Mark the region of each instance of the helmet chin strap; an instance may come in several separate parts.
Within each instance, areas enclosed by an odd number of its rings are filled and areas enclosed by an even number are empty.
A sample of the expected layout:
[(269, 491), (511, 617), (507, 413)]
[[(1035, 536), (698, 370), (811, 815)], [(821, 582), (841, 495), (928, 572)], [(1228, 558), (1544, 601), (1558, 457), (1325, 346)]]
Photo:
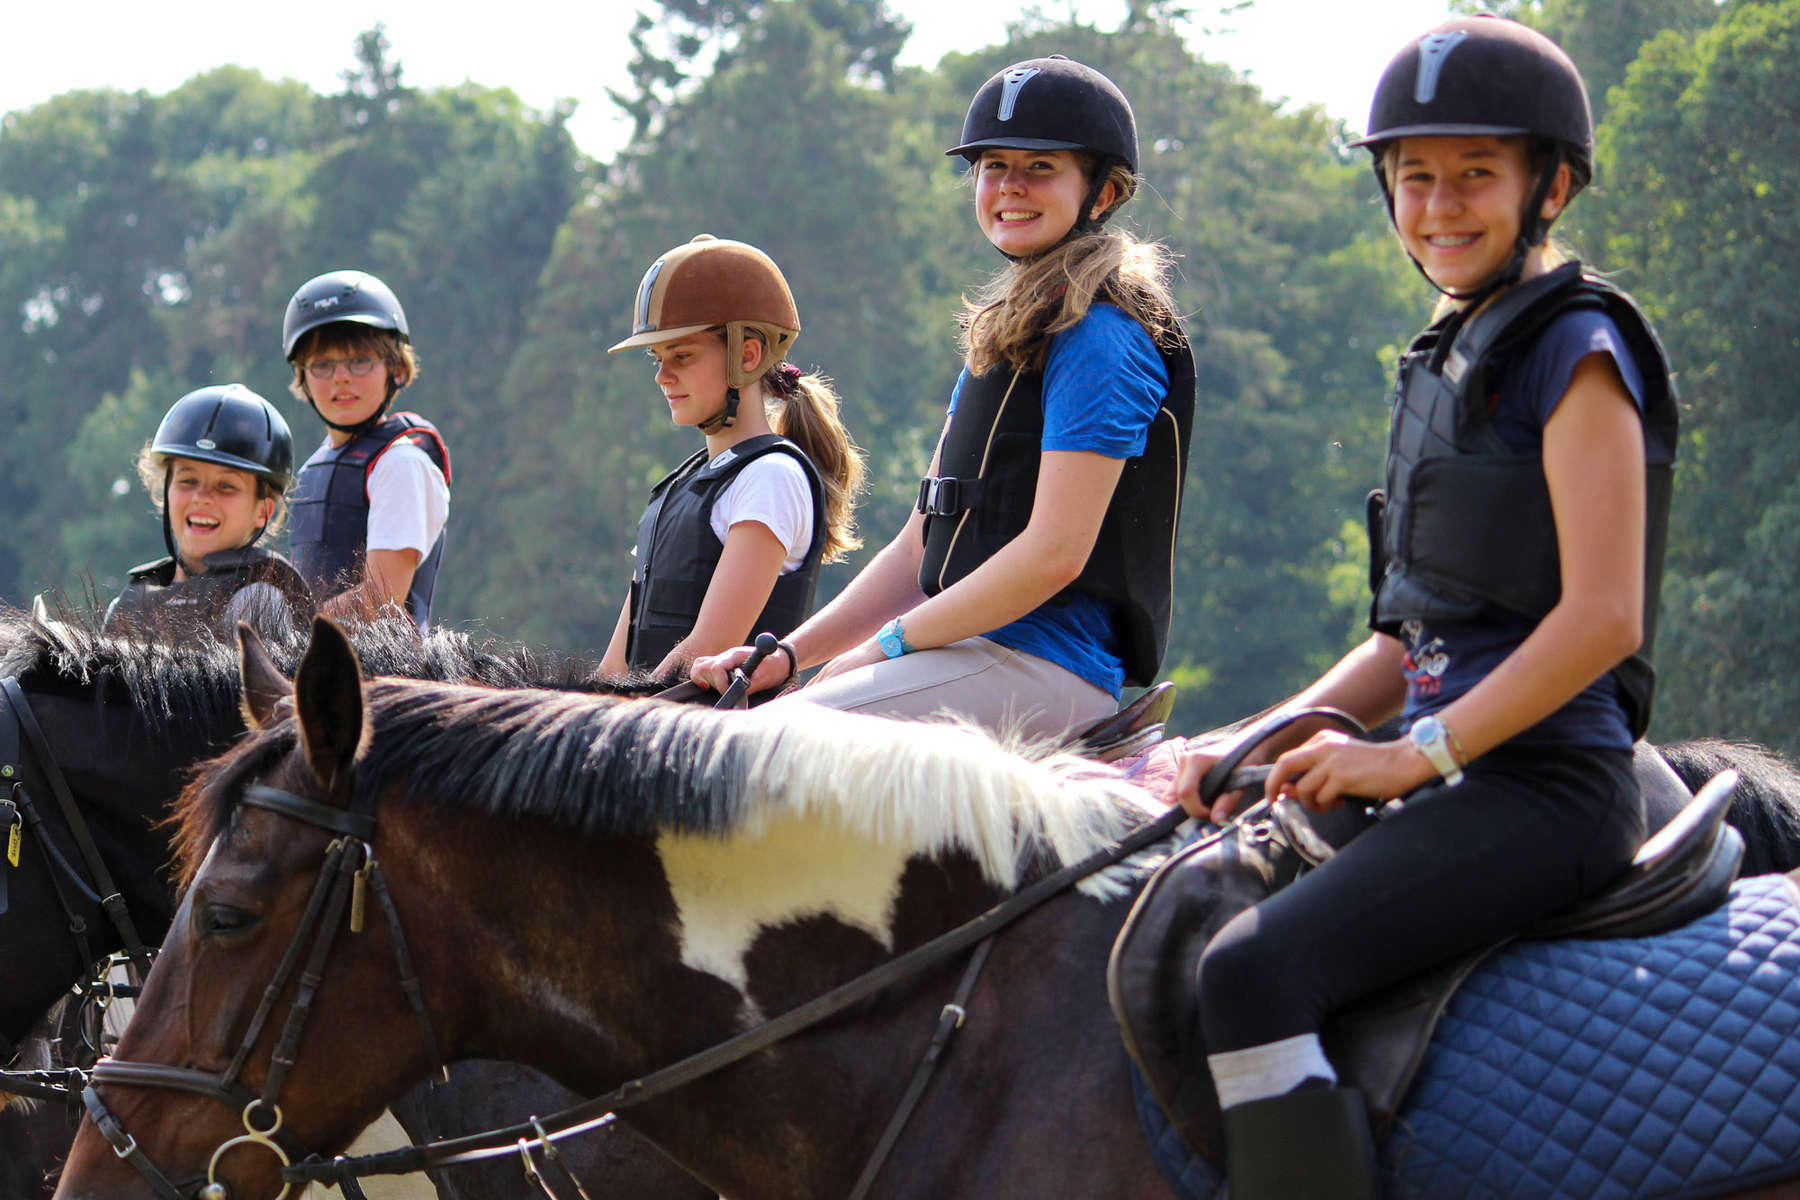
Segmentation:
[(1053, 245), (1035, 254), (1027, 256), (1016, 255), (996, 247), (997, 252), (1010, 261), (1016, 263), (1030, 260), (1056, 249), (1078, 237), (1099, 231), (1118, 208), (1116, 204), (1097, 217), (1091, 215), (1107, 182), (1107, 172), (1103, 170), (1098, 173), (1098, 179), (1091, 184), (1082, 202), (1077, 220), (1066, 234)]
[(739, 389), (734, 386), (728, 386), (724, 404), (720, 410), (711, 417), (699, 423), (697, 427), (703, 434), (710, 435), (735, 425), (740, 402)]
[(390, 375), (387, 386), (387, 393), (379, 409), (369, 417), (360, 422), (349, 425), (337, 423), (326, 417), (311, 393), (310, 387), (305, 390), (310, 407), (323, 423), (333, 430), (356, 436), (373, 428), (385, 418), (395, 397), (402, 386), (394, 382)]
[[(168, 501), (168, 495), (172, 474), (172, 467), (166, 468), (163, 490), (163, 503), (161, 507), (163, 540), (170, 557), (183, 571), (188, 569), (173, 536)], [(247, 549), (255, 545), (267, 531), (273, 517), (271, 513), (271, 519), (262, 523), (255, 528), (250, 539), (243, 544), (242, 549)], [(204, 573), (204, 557), (199, 570), (190, 573)]]
[[(1461, 292), (1443, 287), (1432, 279), (1418, 259), (1408, 251), (1408, 258), (1426, 281), (1439, 293), (1472, 309), (1499, 291), (1518, 282), (1522, 278), (1527, 258), (1531, 250), (1547, 239), (1549, 223), (1540, 215), (1560, 169), (1566, 160), (1563, 148), (1559, 144), (1554, 146), (1550, 162), (1539, 178), (1521, 213), (1519, 231), (1512, 254), (1505, 265), (1471, 291)], [(1390, 216), (1393, 211), (1390, 191)]]

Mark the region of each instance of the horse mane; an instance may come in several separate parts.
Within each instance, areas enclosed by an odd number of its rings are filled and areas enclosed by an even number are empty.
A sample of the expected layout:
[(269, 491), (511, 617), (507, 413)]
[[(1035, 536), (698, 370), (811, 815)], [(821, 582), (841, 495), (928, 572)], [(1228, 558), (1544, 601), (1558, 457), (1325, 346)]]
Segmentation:
[[(59, 606), (48, 621), (0, 604), (0, 677), (12, 676), (44, 688), (122, 693), (146, 721), (229, 719), (236, 710), (239, 684), (236, 642), (185, 623), (178, 631), (140, 622), (123, 629), (103, 631), (98, 616), (71, 606)], [(597, 665), (572, 655), (484, 638), (440, 626), (421, 637), (409, 620), (397, 617), (358, 625), (348, 633), (367, 674), (474, 683), (492, 688), (537, 688), (641, 694), (654, 688), (658, 682), (636, 677), (608, 681), (598, 676)], [(292, 677), (307, 646), (305, 635), (297, 633), (264, 638), (276, 666)]]
[(1800, 846), (1800, 765), (1759, 744), (1729, 739), (1703, 738), (1657, 746), (1658, 751), (1692, 791), (1696, 790), (1721, 771), (1731, 767), (1741, 778), (1726, 818), (1745, 835), (1746, 851), (1740, 874), (1745, 876), (1787, 872), (1800, 865), (1795, 849)]
[[(755, 831), (776, 815), (832, 818), (854, 833), (923, 853), (964, 849), (993, 884), (1012, 888), (1027, 865), (1044, 857), (1074, 862), (1145, 820), (1145, 795), (1108, 767), (1042, 746), (1006, 745), (974, 725), (895, 721), (792, 703), (729, 713), (664, 703), (535, 690), (506, 691), (378, 678), (365, 686), (365, 704), (374, 735), (356, 766), (355, 793), (368, 806), (384, 795), (484, 813), (501, 822), (545, 822), (585, 838), (673, 833), (722, 837)], [(228, 751), (217, 770), (185, 791), (177, 814), (183, 882), (190, 879), (215, 835), (227, 825), (242, 784), (273, 769), (297, 745), (297, 727), (291, 718)], [(1088, 890), (1103, 897), (1120, 893), (1123, 881), (1096, 878)]]

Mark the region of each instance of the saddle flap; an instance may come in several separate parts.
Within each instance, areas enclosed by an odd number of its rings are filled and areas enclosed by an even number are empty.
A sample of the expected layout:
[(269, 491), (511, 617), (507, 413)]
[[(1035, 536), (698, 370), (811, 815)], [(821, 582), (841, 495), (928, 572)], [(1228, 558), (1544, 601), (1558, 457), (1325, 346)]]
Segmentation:
[(1216, 1163), (1223, 1161), (1224, 1138), (1219, 1106), (1198, 1028), (1198, 1005), (1194, 993), (1194, 966), (1219, 925), (1221, 895), (1227, 876), (1221, 865), (1230, 843), (1203, 840), (1184, 847), (1169, 858), (1144, 887), (1115, 940), (1106, 969), (1109, 999), (1125, 1045), (1156, 1102), (1170, 1117), (1189, 1148)]
[(1725, 821), (1739, 775), (1726, 769), (1704, 785), (1683, 810), (1646, 842), (1622, 876), (1597, 895), (1531, 926), (1525, 936), (1537, 938), (1576, 936), (1637, 937), (1672, 929), (1714, 909), (1724, 901), (1745, 852), (1742, 836)]

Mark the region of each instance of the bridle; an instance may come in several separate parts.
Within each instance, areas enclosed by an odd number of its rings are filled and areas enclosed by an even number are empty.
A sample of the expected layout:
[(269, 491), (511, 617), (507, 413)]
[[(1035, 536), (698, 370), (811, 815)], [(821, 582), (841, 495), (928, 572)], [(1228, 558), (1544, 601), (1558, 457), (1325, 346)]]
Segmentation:
[[(376, 829), (372, 800), (339, 808), (272, 787), (251, 784), (239, 795), (239, 805), (262, 809), (337, 835), (329, 844), (316, 881), (289, 944), (232, 1059), (221, 1074), (160, 1064), (104, 1059), (93, 1067), (81, 1098), (91, 1118), (116, 1155), (134, 1167), (161, 1200), (228, 1200), (230, 1192), (217, 1177), (220, 1161), (235, 1147), (258, 1147), (274, 1155), (283, 1167), (284, 1185), (276, 1200), (286, 1197), (294, 1185), (286, 1170), (297, 1161), (318, 1159), (284, 1132), (279, 1094), (293, 1065), (333, 945), (344, 928), (346, 908), (350, 933), (361, 933), (371, 890), (386, 922), (401, 989), (406, 995), (436, 1077), (443, 1078), (446, 1067), (398, 913), (371, 845)], [(246, 1133), (220, 1143), (209, 1160), (205, 1184), (188, 1193), (180, 1189), (145, 1155), (95, 1089), (100, 1085), (171, 1088), (208, 1097), (239, 1110)], [(240, 1082), (243, 1068), (297, 969), (299, 982), (259, 1095)], [(360, 1200), (362, 1190), (349, 1183), (345, 1196)], [(351, 790), (348, 772), (339, 775), (344, 793)]]
[[(4, 913), (9, 870), (20, 863), (23, 841), (32, 841), (44, 855), (48, 876), (82, 963), (93, 964), (99, 961), (80, 902), (100, 907), (115, 928), (129, 963), (140, 980), (148, 973), (154, 955), (144, 942), (28, 700), (15, 677), (0, 678), (0, 855), (0, 913)], [(75, 845), (81, 867), (72, 862), (52, 836), (28, 785), (28, 764), (54, 797), (65, 827)], [(22, 1077), (0, 1073), (0, 1085), (20, 1094), (66, 1098), (65, 1090), (36, 1078), (47, 1073), (31, 1072)], [(107, 1000), (135, 995), (135, 987), (112, 982), (103, 968), (97, 976), (78, 985), (84, 1004), (103, 997)], [(0, 1065), (13, 1060), (18, 1050), (0, 1038)]]

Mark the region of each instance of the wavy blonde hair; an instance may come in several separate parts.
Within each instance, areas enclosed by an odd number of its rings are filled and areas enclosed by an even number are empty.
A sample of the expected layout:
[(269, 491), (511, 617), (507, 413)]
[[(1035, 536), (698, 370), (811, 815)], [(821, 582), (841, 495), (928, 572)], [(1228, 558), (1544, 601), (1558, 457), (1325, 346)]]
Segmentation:
[[(1116, 304), (1145, 328), (1159, 347), (1173, 346), (1182, 338), (1168, 281), (1173, 257), (1161, 242), (1140, 240), (1126, 231), (1102, 229), (1074, 237), (1038, 256), (1008, 264), (972, 297), (964, 297), (959, 346), (970, 374), (979, 376), (1004, 363), (1019, 371), (1041, 369), (1052, 336), (1079, 323), (1097, 299)], [(1105, 178), (1114, 185), (1116, 198), (1107, 213), (1113, 212), (1136, 192), (1139, 178), (1123, 164), (1114, 164)]]

